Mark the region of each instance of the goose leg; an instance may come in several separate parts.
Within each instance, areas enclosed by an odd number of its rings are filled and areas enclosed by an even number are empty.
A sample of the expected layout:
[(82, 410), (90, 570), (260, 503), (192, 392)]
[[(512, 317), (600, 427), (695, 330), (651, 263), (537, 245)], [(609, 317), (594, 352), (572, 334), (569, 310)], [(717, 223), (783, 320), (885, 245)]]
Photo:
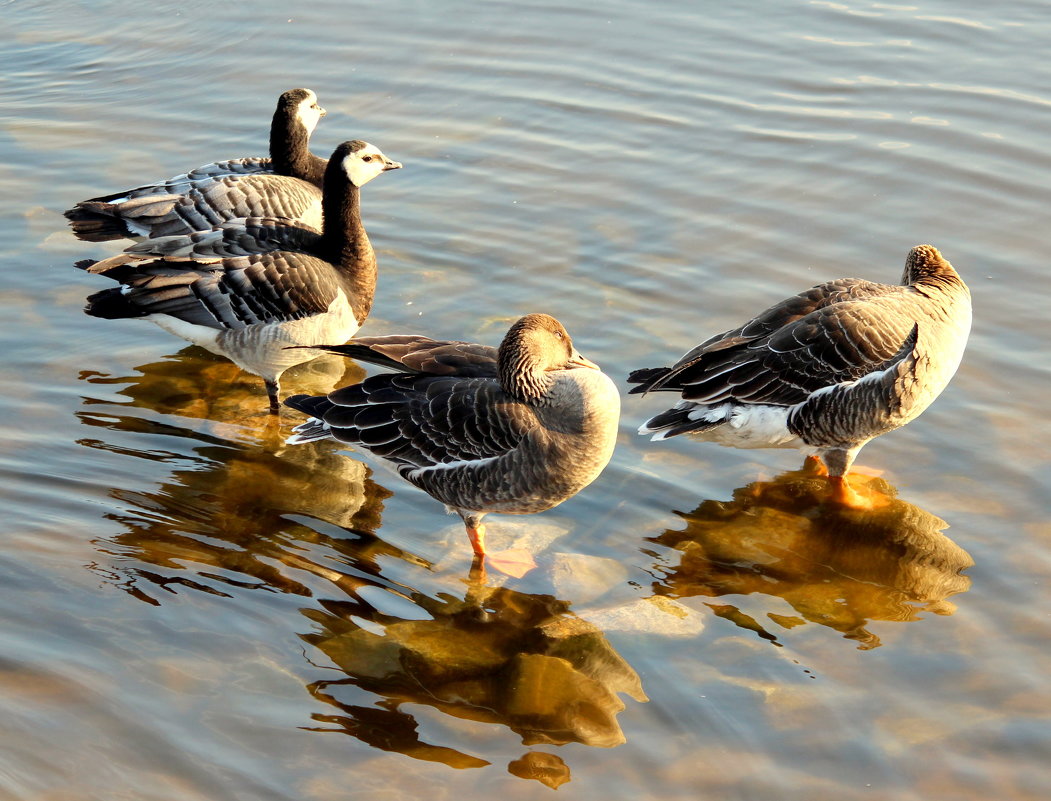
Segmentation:
[(484, 540), (485, 536), (485, 525), (481, 521), (481, 516), (470, 514), (463, 517), (468, 537), (475, 555), (479, 559), (483, 559), (485, 556)]
[(269, 413), (273, 415), (278, 415), (280, 411), (279, 392), (279, 383), (277, 379), (264, 379), (265, 385), (269, 400)]
[(868, 492), (863, 493), (850, 486), (848, 479), (848, 472), (861, 446), (821, 450), (820, 454), (828, 468), (828, 479), (831, 490), (831, 500), (835, 503), (855, 510), (873, 510), (889, 503), (888, 499), (880, 493)]
[(529, 552), (519, 548), (490, 553), (485, 551), (485, 526), (482, 522), (482, 514), (460, 511), (474, 554), (474, 563), (471, 574), (485, 574), (484, 566), (486, 562), (496, 570), (513, 577), (520, 578), (537, 566)]
[(803, 470), (821, 476), (828, 476), (828, 469), (817, 454), (810, 454), (805, 457)]

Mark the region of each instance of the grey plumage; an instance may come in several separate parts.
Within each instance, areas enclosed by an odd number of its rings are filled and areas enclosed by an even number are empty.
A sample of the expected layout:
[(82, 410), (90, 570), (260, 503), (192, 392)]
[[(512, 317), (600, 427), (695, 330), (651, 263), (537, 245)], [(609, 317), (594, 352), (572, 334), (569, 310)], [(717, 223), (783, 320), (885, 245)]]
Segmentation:
[(77, 237), (89, 241), (104, 241), (121, 237), (168, 236), (209, 229), (231, 219), (260, 216), (292, 219), (318, 231), (321, 225), (321, 190), (327, 160), (309, 153), (309, 138), (318, 121), (325, 113), (311, 89), (292, 89), (280, 95), (272, 121), (270, 136), (270, 158), (252, 157), (215, 162), (158, 182), (81, 201), (64, 213)]
[(239, 366), (264, 378), (274, 414), (278, 409), (279, 376), (285, 369), (314, 357), (309, 351), (288, 349), (292, 345), (350, 338), (370, 312), (376, 281), (376, 258), (360, 217), (359, 187), (381, 172), (401, 167), (370, 144), (356, 140), (343, 143), (332, 155), (324, 181), (324, 230), (320, 234), (271, 219), (247, 219), (245, 229), (230, 224), (216, 231), (152, 240), (134, 245), (118, 256), (95, 262), (83, 261), (77, 267), (115, 279), (122, 286), (89, 296), (86, 313), (103, 318), (147, 318), (175, 334), (235, 361)]
[(841, 279), (823, 283), (773, 306), (740, 327), (709, 338), (670, 367), (635, 370), (627, 380), (638, 385), (630, 392), (675, 391), (684, 400), (649, 420), (639, 430), (657, 440), (685, 433), (736, 447), (803, 447), (824, 459), (833, 478), (845, 475), (859, 449), (871, 439), (905, 424), (920, 414), (948, 384), (962, 357), (971, 324), (970, 293), (961, 278), (934, 246), (920, 245), (910, 251), (900, 285), (881, 284), (859, 279)]
[(498, 348), (412, 336), (358, 338), (344, 346), (323, 348), (401, 371), (373, 376), (323, 397), (292, 396), (284, 403), (313, 417), (298, 428), (290, 443), (329, 437), (359, 446), (394, 463), (402, 476), (462, 515), (478, 557), (484, 555), (482, 517), (489, 512), (524, 514), (546, 510), (569, 498), (597, 477), (612, 455), (619, 416), (619, 396), (611, 380), (576, 352), (563, 326), (549, 315), (531, 314), (516, 321)]

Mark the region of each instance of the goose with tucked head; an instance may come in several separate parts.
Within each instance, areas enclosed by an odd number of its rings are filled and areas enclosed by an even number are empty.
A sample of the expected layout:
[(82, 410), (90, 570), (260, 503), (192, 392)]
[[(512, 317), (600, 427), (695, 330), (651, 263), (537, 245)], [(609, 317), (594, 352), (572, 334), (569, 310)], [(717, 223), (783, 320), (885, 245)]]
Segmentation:
[(971, 325), (970, 291), (949, 262), (931, 245), (912, 247), (899, 285), (889, 285), (851, 278), (821, 284), (776, 304), (743, 325), (707, 339), (670, 367), (635, 370), (627, 380), (637, 385), (630, 392), (672, 391), (681, 394), (681, 402), (644, 423), (638, 431), (657, 441), (682, 434), (728, 446), (743, 448), (801, 448), (816, 467), (823, 461), (837, 502), (858, 507), (868, 503), (848, 486), (846, 477), (859, 450), (871, 439), (905, 425), (923, 412), (946, 387), (961, 361)]
[(249, 220), (275, 234), (276, 240), (247, 237), (235, 251), (215, 246), (205, 254), (195, 253), (190, 236), (181, 248), (178, 237), (149, 240), (107, 260), (78, 262), (77, 267), (115, 279), (121, 286), (90, 295), (85, 312), (106, 319), (146, 318), (168, 331), (227, 358), (264, 379), (273, 415), (279, 413), (279, 378), (286, 369), (314, 357), (307, 351), (288, 347), (324, 341), (344, 342), (358, 330), (371, 309), (377, 278), (376, 258), (360, 216), (360, 187), (382, 172), (402, 167), (372, 145), (356, 139), (339, 145), (329, 160), (324, 180), (324, 222), (321, 234), (270, 220)]
[(291, 89), (280, 96), (272, 121), (270, 135), (270, 158), (252, 157), (214, 162), (159, 182), (82, 201), (64, 213), (77, 237), (89, 241), (103, 241), (125, 237), (140, 238), (182, 234), (211, 228), (228, 220), (254, 216), (283, 217), (320, 231), (323, 178), (327, 161), (309, 152), (309, 138), (324, 113), (314, 92), (308, 89)]
[[(401, 476), (456, 512), (463, 520), (479, 567), (486, 556), (484, 517), (487, 513), (527, 514), (548, 510), (576, 494), (598, 476), (612, 456), (619, 418), (619, 394), (613, 382), (575, 349), (561, 322), (546, 314), (529, 314), (512, 325), (498, 348), (457, 341), (442, 341), (414, 335), (359, 338), (347, 344), (323, 349), (400, 371), (395, 374), (381, 374), (323, 396), (295, 395), (284, 403), (311, 416), (288, 441), (292, 444), (330, 438), (360, 447), (394, 463)], [(519, 552), (489, 555), (490, 564), (518, 576), (532, 565), (531, 558)]]

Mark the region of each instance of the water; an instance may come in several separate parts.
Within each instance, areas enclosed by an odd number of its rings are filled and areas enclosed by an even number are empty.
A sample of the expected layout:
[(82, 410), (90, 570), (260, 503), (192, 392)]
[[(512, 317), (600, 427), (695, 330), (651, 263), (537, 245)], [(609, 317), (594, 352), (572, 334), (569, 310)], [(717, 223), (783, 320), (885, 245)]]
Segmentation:
[[(1050, 548), (1044, 235), (1051, 161), (1043, 134), (1051, 105), (1045, 4), (759, 2), (744, 4), (635, 3), (243, 4), (5, 3), (0, 66), (3, 292), (0, 489), (8, 522), (1, 542), (0, 797), (15, 799), (292, 799), (537, 797), (539, 780), (581, 799), (1037, 799), (1051, 793), (1045, 755), (1051, 728)], [(406, 165), (363, 190), (364, 215), (381, 264), (380, 293), (366, 333), (412, 332), (495, 343), (511, 319), (534, 309), (553, 313), (621, 386), (630, 368), (665, 362), (775, 300), (832, 276), (895, 281), (909, 246), (930, 241), (955, 263), (974, 291), (975, 327), (962, 368), (945, 394), (914, 424), (868, 445), (860, 459), (895, 502), (870, 519), (814, 514), (817, 485), (792, 452), (739, 452), (688, 442), (647, 443), (632, 432), (661, 400), (626, 398), (619, 447), (607, 471), (581, 495), (542, 516), (491, 519), (492, 539), (528, 538), (541, 567), (521, 580), (469, 586), (466, 542), (457, 520), (377, 461), (324, 444), (283, 447), (293, 416), (268, 427), (258, 380), (149, 326), (88, 319), (79, 308), (105, 282), (71, 269), (72, 262), (117, 251), (73, 240), (59, 213), (75, 201), (225, 157), (261, 154), (276, 95), (293, 86), (311, 86), (329, 111), (314, 140), (317, 153), (359, 136)], [(287, 373), (285, 390), (317, 392), (361, 378), (361, 368), (332, 358)]]

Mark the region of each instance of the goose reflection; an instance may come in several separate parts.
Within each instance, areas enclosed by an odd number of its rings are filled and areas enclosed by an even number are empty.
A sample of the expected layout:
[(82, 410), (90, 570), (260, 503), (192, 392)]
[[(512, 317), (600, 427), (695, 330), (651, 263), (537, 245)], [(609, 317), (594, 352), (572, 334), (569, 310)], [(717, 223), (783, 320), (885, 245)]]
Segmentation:
[[(570, 780), (569, 768), (558, 755), (532, 750), (531, 746), (576, 743), (609, 748), (626, 741), (616, 717), (625, 707), (621, 694), (646, 702), (639, 676), (611, 646), (600, 629), (569, 612), (569, 603), (548, 595), (528, 594), (434, 572), (430, 563), (387, 544), (375, 535), (388, 490), (371, 480), (368, 466), (321, 443), (276, 450), (273, 432), (239, 425), (237, 440), (212, 425), (239, 424), (237, 410), (201, 401), (217, 376), (179, 358), (140, 367), (142, 381), (85, 374), (88, 384), (119, 384), (128, 404), (86, 397), (79, 420), (99, 434), (80, 438), (80, 445), (160, 464), (163, 478), (151, 490), (111, 488), (123, 511), (109, 514), (122, 531), (95, 543), (109, 564), (93, 568), (130, 595), (156, 606), (165, 592), (187, 589), (223, 596), (256, 589), (317, 598), (301, 611), (312, 627), (300, 635), (340, 678), (313, 681), (306, 689), (332, 711), (314, 713), (310, 730), (343, 732), (381, 749), (461, 768), (485, 766), (490, 762), (452, 747), (422, 741), (411, 706), (424, 704), (454, 719), (502, 724), (529, 749), (506, 767), (511, 774), (555, 787)], [(425, 567), (422, 575), (443, 589), (431, 596), (382, 575), (380, 555)], [(207, 426), (183, 424), (198, 414), (217, 415)], [(324, 581), (305, 584), (302, 570)]]
[[(517, 734), (524, 745), (577, 743), (608, 748), (626, 742), (616, 717), (625, 707), (620, 692), (640, 702), (647, 700), (636, 672), (611, 646), (600, 629), (568, 612), (568, 604), (553, 597), (472, 583), (462, 599), (445, 593), (434, 599), (418, 592), (411, 593), (414, 615), (388, 614), (360, 596), (348, 601), (321, 601), (321, 608), (303, 611), (317, 629), (301, 637), (323, 653), (347, 678), (314, 682), (309, 688), (314, 696), (335, 708), (332, 713), (314, 715), (318, 731), (344, 732), (381, 749), (461, 768), (485, 766), (486, 761), (460, 751), (422, 742), (414, 717), (403, 707), (421, 703), (458, 719), (504, 725)], [(568, 769), (557, 756), (532, 752), (508, 766), (510, 772), (555, 786), (568, 780)], [(352, 702), (363, 690), (384, 700), (368, 706)]]
[[(130, 376), (112, 376), (93, 371), (83, 371), (79, 378), (95, 386), (119, 385), (118, 394), (129, 399), (131, 406), (153, 410), (159, 413), (213, 421), (222, 424), (265, 426), (278, 423), (266, 409), (258, 408), (258, 380), (230, 362), (196, 346), (189, 346), (164, 359), (134, 367), (135, 374)], [(325, 394), (336, 386), (359, 382), (366, 374), (356, 363), (332, 354), (325, 354), (286, 372), (281, 383), (290, 391)], [(87, 396), (83, 402), (89, 406), (109, 402)]]
[[(143, 460), (146, 473), (156, 470), (145, 462), (164, 463), (162, 478), (149, 490), (114, 487), (107, 491), (124, 509), (108, 514), (123, 530), (95, 543), (111, 566), (95, 568), (110, 582), (148, 603), (160, 603), (149, 591), (150, 585), (172, 592), (177, 586), (223, 595), (225, 587), (250, 587), (310, 596), (311, 592), (289, 568), (303, 569), (331, 580), (331, 570), (304, 557), (303, 543), (325, 547), (364, 572), (378, 573), (378, 556), (387, 555), (417, 563), (424, 561), (377, 538), (384, 501), (392, 493), (372, 480), (370, 467), (322, 446), (275, 450), (280, 437), (271, 432), (238, 426), (240, 442), (181, 424), (178, 417), (143, 414), (138, 404), (158, 397), (151, 394), (158, 387), (187, 417), (195, 400), (180, 405), (173, 398), (201, 398), (199, 392), (171, 393), (170, 377), (185, 375), (181, 361), (142, 366), (144, 381), (131, 383), (120, 391), (133, 400), (128, 404), (107, 404), (88, 398), (78, 416), (84, 425), (106, 433), (79, 439), (78, 444)], [(192, 440), (192, 446), (164, 449), (164, 438)], [(116, 432), (148, 435), (141, 446)], [(91, 381), (118, 381), (92, 375)]]
[[(768, 482), (755, 482), (734, 492), (732, 501), (705, 500), (691, 513), (678, 513), (687, 524), (684, 530), (668, 530), (652, 540), (680, 552), (677, 566), (666, 569), (656, 591), (673, 597), (765, 594), (785, 599), (799, 616), (768, 613), (769, 621), (785, 629), (809, 622), (829, 626), (866, 649), (880, 646), (879, 638), (865, 628), (871, 620), (916, 621), (924, 611), (949, 616), (956, 608), (947, 598), (970, 588), (970, 579), (960, 573), (974, 563), (969, 555), (942, 533), (948, 523), (920, 508), (897, 498), (895, 489), (882, 479), (870, 478), (868, 491), (883, 496), (884, 502), (869, 510), (854, 510), (822, 503), (827, 495), (823, 478), (805, 469), (785, 473)], [(776, 636), (761, 622), (732, 605), (711, 604), (714, 612), (776, 643)]]

